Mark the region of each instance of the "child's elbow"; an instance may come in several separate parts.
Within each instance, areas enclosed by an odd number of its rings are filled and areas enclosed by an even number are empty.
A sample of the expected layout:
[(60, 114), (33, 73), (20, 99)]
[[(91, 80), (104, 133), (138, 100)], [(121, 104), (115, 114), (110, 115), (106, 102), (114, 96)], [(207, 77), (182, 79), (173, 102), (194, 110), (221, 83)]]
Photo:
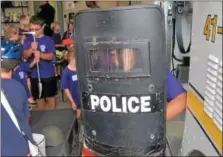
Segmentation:
[(183, 92), (185, 93), (181, 93), (177, 98), (178, 98), (178, 101), (180, 105), (182, 111), (185, 111), (187, 104), (187, 92)]
[(30, 57), (29, 50), (24, 50), (24, 54), (23, 52), (22, 56), (24, 59), (28, 59)]
[(51, 53), (50, 56), (51, 59), (53, 59), (54, 55), (54, 53)]

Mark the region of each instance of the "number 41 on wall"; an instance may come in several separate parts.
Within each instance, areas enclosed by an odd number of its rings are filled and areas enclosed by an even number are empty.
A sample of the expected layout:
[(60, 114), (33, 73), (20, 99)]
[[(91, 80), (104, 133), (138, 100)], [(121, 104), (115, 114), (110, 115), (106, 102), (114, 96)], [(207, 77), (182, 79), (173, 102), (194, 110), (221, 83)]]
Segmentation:
[(206, 40), (210, 41), (208, 40), (210, 40), (210, 35), (211, 37), (211, 41), (214, 42), (215, 42), (215, 39), (216, 33), (221, 34), (222, 34), (222, 27), (218, 26), (217, 25), (217, 18), (218, 18), (216, 14), (212, 19), (211, 16), (212, 15), (208, 15), (206, 19), (205, 26), (204, 25), (204, 30), (203, 34), (206, 36)]

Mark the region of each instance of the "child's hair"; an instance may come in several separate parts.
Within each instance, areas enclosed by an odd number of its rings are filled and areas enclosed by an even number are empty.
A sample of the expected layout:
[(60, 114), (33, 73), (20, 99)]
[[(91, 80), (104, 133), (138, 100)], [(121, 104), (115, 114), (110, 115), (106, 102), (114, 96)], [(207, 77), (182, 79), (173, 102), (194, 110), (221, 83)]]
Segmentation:
[(44, 24), (44, 20), (40, 17), (38, 15), (34, 15), (30, 18), (30, 22), (31, 24), (43, 26)]
[(6, 25), (4, 27), (4, 36), (6, 40), (8, 40), (12, 37), (13, 33), (19, 33), (19, 28), (14, 25), (10, 24)]
[(29, 23), (29, 16), (28, 15), (24, 15), (24, 14), (19, 17), (20, 22), (22, 21), (26, 21), (24, 22)]
[(21, 25), (25, 24), (29, 24), (29, 16), (27, 15), (21, 15), (19, 18), (19, 20)]
[(20, 28), (23, 29), (28, 29), (29, 27), (29, 23), (30, 17), (27, 15), (21, 15), (19, 19), (20, 21)]
[(60, 23), (56, 21), (55, 21), (51, 24), (51, 28), (54, 32), (55, 27), (58, 25), (60, 25)]
[(12, 69), (5, 68), (1, 68), (1, 72), (4, 73), (9, 73)]

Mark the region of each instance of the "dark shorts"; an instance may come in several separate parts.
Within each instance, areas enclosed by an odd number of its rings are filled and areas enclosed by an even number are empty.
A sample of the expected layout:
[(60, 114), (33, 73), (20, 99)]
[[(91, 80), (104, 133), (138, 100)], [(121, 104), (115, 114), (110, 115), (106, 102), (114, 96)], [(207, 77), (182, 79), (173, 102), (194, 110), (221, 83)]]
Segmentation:
[[(53, 96), (57, 95), (57, 82), (55, 78), (53, 77), (49, 78), (43, 78), (41, 79), (42, 87), (42, 93), (40, 98), (44, 98), (55, 97)], [(33, 78), (29, 79), (31, 80), (31, 89), (32, 95), (35, 100), (38, 99), (39, 99), (39, 95), (38, 80), (37, 78)]]
[(30, 78), (31, 76), (31, 72), (27, 72), (27, 78)]

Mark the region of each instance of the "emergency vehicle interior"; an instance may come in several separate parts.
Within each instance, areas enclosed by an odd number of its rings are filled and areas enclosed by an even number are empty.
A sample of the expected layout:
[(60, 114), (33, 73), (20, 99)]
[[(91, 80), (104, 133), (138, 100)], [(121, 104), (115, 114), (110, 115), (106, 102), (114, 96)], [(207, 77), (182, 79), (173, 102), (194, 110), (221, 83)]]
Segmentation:
[[(168, 57), (169, 67), (172, 73), (182, 84), (185, 89), (189, 91), (200, 93), (208, 111), (199, 112), (195, 105), (190, 104), (186, 111), (175, 118), (166, 122), (166, 135), (167, 143), (165, 152), (165, 156), (222, 156), (222, 66), (222, 2), (210, 2), (170, 1), (154, 1), (150, 2), (136, 1), (129, 1), (128, 3), (123, 1), (123, 6), (127, 7), (131, 5), (152, 5), (159, 6), (163, 10), (165, 22), (166, 53)], [(32, 111), (32, 128), (34, 132), (40, 132), (42, 128), (50, 124), (59, 126), (64, 134), (65, 138), (64, 142), (58, 146), (54, 147), (47, 147), (47, 156), (76, 156), (81, 154), (83, 141), (82, 133), (78, 135), (75, 134), (76, 120), (75, 116), (67, 99), (63, 100), (63, 92), (58, 92), (57, 101), (57, 109), (54, 111), (36, 111), (34, 105)], [(143, 72), (147, 65), (141, 62), (143, 55), (142, 51), (138, 48), (130, 48), (126, 46), (126, 48), (110, 48), (92, 49), (88, 52), (90, 56), (88, 62), (91, 68), (91, 72), (103, 71), (119, 73), (122, 72), (126, 73)], [(108, 62), (104, 63), (102, 70), (99, 62), (102, 52)], [(208, 70), (207, 64), (210, 65), (210, 81), (206, 80), (206, 74)], [(83, 9), (82, 2), (74, 1), (74, 5), (78, 6), (81, 2), (80, 8), (74, 14), (78, 11)], [(195, 102), (190, 93), (188, 95), (189, 103)], [(74, 12), (68, 9), (62, 15), (67, 15)], [(206, 86), (206, 82), (212, 87), (216, 87), (216, 91)], [(194, 142), (194, 149), (187, 146)], [(218, 68), (214, 72), (215, 62)], [(211, 29), (214, 29), (215, 34), (211, 34)], [(219, 109), (213, 107), (216, 103)], [(199, 145), (198, 141), (202, 143), (199, 147), (195, 145)], [(216, 73), (216, 78), (211, 77)], [(94, 8), (89, 5), (88, 9)], [(211, 93), (214, 97), (212, 102)], [(106, 2), (101, 2), (104, 6)], [(215, 93), (220, 93), (217, 97)], [(210, 115), (206, 117), (206, 113)], [(211, 62), (208, 64), (208, 59)], [(207, 126), (202, 123), (207, 123)], [(216, 16), (217, 20), (214, 21)], [(217, 85), (213, 84), (214, 81)], [(197, 66), (199, 68), (193, 68)], [(193, 134), (192, 132), (198, 132)], [(100, 1), (98, 5), (100, 6)]]

